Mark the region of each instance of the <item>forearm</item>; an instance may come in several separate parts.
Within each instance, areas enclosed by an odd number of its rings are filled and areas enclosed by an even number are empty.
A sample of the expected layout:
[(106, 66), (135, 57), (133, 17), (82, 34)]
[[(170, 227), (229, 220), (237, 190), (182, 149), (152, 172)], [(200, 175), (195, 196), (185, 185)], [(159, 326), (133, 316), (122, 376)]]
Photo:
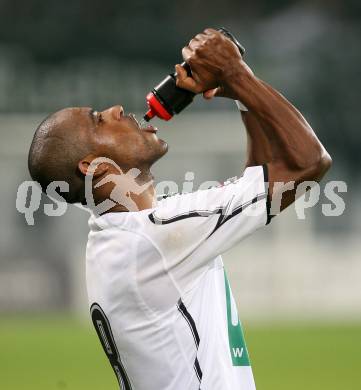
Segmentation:
[(274, 151), (271, 143), (267, 135), (265, 130), (262, 126), (260, 121), (257, 117), (252, 111), (248, 110), (249, 111), (241, 111), (241, 115), (244, 126), (246, 130), (247, 138), (246, 167), (250, 166), (261, 165), (269, 162), (274, 159)]
[[(253, 143), (256, 148), (265, 146), (271, 149), (267, 154), (266, 158), (276, 159), (281, 158), (291, 167), (295, 169), (304, 169), (313, 165), (317, 165), (325, 152), (324, 148), (307, 122), (294, 106), (290, 103), (280, 94), (271, 87), (251, 74), (247, 73), (240, 73), (234, 77), (233, 75), (231, 83), (227, 83), (227, 89), (230, 94), (244, 103), (254, 117), (249, 117), (248, 122), (254, 124), (257, 118), (262, 127), (266, 137), (261, 138), (268, 142)], [(251, 140), (263, 133), (253, 125), (247, 127)], [(258, 152), (254, 149), (251, 154), (256, 155)]]
[[(184, 59), (191, 68), (193, 74), (189, 75), (181, 66), (177, 65), (177, 86), (191, 91), (195, 93), (202, 93), (207, 100), (215, 96), (222, 96), (241, 101), (250, 110), (250, 115), (245, 114), (249, 143), (248, 164), (268, 163), (269, 196), (273, 199), (274, 194), (279, 195), (279, 187), (274, 184), (280, 182), (292, 182), (296, 184), (311, 180), (320, 180), (331, 165), (331, 159), (307, 122), (294, 106), (290, 103), (279, 93), (256, 77), (243, 60), (236, 45), (218, 31), (207, 29), (190, 41), (189, 45), (183, 48), (182, 53)], [(295, 187), (282, 197), (281, 209), (285, 208), (294, 201), (297, 192)], [(254, 120), (258, 119), (258, 125)]]
[(325, 154), (325, 151), (311, 128), (299, 112), (282, 96), (272, 88), (258, 79), (243, 60), (236, 45), (221, 33), (208, 28), (204, 33), (199, 34), (190, 41), (189, 45), (183, 48), (182, 53), (184, 59), (191, 68), (192, 74), (188, 75), (184, 68), (177, 66), (177, 86), (191, 91), (195, 93), (204, 93), (207, 98), (217, 95), (239, 100), (267, 126), (266, 130), (268, 138), (277, 152), (277, 161), (282, 165), (286, 165), (288, 171), (294, 170), (299, 171), (311, 170), (313, 166), (317, 167)]

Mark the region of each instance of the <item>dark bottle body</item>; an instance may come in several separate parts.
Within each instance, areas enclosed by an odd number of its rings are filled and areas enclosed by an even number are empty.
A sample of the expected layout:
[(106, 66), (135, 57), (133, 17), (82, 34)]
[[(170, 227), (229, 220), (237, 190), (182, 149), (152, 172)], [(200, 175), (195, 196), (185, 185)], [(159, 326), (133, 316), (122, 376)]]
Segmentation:
[[(193, 92), (180, 88), (176, 86), (176, 71), (166, 77), (163, 81), (158, 84), (152, 91), (159, 99), (168, 112), (172, 115), (177, 114), (190, 104), (193, 100), (195, 95)], [(181, 64), (187, 71), (190, 75), (190, 68), (185, 62)]]

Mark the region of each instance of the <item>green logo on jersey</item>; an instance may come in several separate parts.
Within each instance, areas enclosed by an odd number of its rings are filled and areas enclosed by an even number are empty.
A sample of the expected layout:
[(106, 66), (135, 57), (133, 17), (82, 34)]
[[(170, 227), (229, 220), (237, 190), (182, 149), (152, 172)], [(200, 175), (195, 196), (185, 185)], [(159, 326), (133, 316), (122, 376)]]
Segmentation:
[(224, 273), (225, 281), (226, 300), (227, 310), (228, 334), (230, 351), (232, 359), (233, 366), (250, 366), (250, 362), (248, 352), (246, 346), (242, 329), (241, 324), (239, 320), (236, 306), (235, 302), (231, 293), (229, 282), (226, 273)]

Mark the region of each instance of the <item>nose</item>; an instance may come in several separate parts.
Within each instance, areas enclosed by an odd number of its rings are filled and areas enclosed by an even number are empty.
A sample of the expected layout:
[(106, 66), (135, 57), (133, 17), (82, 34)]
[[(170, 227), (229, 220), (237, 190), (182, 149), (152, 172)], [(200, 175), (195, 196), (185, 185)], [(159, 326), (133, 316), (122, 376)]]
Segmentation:
[(103, 114), (109, 115), (112, 119), (116, 120), (120, 120), (123, 115), (124, 115), (124, 110), (122, 106), (121, 105), (117, 105), (112, 107), (111, 107), (104, 111)]

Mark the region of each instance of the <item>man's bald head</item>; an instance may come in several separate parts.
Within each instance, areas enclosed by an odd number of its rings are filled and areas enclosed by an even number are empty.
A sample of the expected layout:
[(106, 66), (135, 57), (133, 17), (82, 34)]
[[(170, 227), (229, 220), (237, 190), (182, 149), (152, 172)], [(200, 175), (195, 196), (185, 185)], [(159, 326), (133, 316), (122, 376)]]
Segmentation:
[(43, 192), (52, 181), (66, 181), (69, 185), (69, 192), (61, 194), (68, 203), (84, 202), (84, 175), (79, 171), (78, 166), (79, 161), (91, 152), (91, 144), (89, 139), (87, 139), (86, 123), (76, 120), (77, 113), (76, 109), (69, 108), (57, 112), (47, 117), (38, 127), (33, 138), (28, 157), (28, 166), (31, 177), (41, 185)]
[[(51, 115), (40, 124), (36, 131), (29, 151), (28, 164), (30, 173), (33, 179), (39, 182), (44, 192), (51, 181), (66, 181), (69, 185), (69, 193), (61, 193), (68, 203), (84, 202), (85, 186), (85, 176), (93, 159), (99, 157), (106, 157), (114, 162), (125, 172), (132, 168), (137, 168), (144, 172), (149, 171), (152, 164), (167, 152), (167, 144), (156, 136), (156, 129), (151, 127), (141, 128), (132, 114), (125, 115), (122, 106), (118, 105), (99, 112), (88, 107), (68, 108)], [(114, 165), (103, 163), (93, 176), (93, 183), (101, 173), (112, 172)], [(105, 185), (100, 201), (109, 195), (109, 190)]]

